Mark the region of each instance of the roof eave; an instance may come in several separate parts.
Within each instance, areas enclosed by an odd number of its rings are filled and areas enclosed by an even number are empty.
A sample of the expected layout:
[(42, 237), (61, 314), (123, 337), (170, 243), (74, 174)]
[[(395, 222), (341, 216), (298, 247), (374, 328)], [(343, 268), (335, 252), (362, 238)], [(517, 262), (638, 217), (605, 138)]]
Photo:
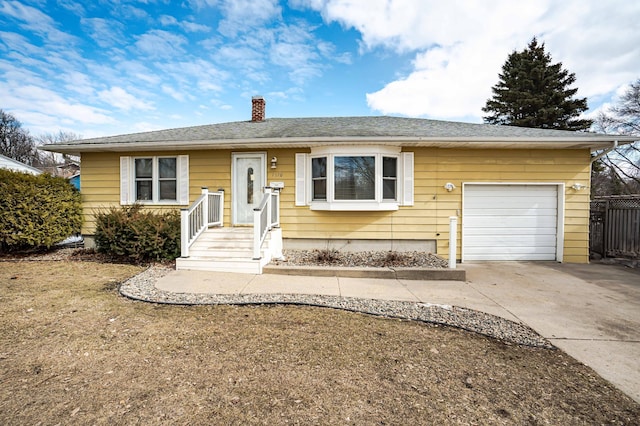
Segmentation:
[(627, 136), (601, 135), (584, 137), (517, 137), (363, 137), (316, 137), (294, 138), (267, 138), (211, 140), (173, 141), (98, 142), (84, 143), (52, 144), (39, 147), (47, 151), (76, 155), (85, 152), (116, 152), (221, 149), (291, 148), (308, 148), (325, 145), (351, 144), (358, 145), (377, 144), (408, 147), (469, 148), (536, 149), (590, 149), (595, 150), (607, 148), (616, 140), (621, 144), (633, 143), (635, 138)]

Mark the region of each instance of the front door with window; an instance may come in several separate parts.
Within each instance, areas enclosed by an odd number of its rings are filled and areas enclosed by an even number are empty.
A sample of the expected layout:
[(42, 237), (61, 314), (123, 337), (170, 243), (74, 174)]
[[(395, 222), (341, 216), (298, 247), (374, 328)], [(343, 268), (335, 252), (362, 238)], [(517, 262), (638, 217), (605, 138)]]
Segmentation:
[(266, 182), (266, 153), (237, 153), (232, 155), (233, 169), (233, 191), (232, 196), (233, 210), (232, 212), (234, 225), (253, 225), (253, 209), (259, 206), (263, 195), (263, 188)]

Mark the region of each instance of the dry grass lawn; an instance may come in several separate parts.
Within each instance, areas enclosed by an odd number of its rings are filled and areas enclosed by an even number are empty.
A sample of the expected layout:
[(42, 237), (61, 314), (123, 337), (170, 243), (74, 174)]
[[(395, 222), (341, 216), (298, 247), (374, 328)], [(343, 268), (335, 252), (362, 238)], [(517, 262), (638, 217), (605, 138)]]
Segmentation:
[(27, 262), (0, 262), (0, 425), (107, 424), (367, 424), (563, 424), (639, 424), (640, 406), (587, 368), (560, 351), (518, 347), (460, 330), (320, 308), (300, 307), (164, 306), (131, 301), (117, 294), (117, 283), (142, 270), (134, 266), (77, 261)]

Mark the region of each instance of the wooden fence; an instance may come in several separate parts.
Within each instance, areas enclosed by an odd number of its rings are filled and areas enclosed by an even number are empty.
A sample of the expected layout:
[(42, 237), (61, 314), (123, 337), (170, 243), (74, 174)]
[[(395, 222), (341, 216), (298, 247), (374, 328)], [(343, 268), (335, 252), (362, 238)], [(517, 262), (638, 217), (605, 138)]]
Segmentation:
[(640, 195), (632, 195), (630, 196), (620, 196), (598, 197), (591, 201), (590, 216), (590, 252), (598, 254), (603, 257), (615, 257), (640, 258)]

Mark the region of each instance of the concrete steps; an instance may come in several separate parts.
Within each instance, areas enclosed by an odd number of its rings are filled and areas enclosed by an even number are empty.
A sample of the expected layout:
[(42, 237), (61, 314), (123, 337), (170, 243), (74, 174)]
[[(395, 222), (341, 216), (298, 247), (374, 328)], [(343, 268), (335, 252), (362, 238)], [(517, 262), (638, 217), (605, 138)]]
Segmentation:
[(257, 274), (261, 274), (264, 266), (270, 262), (271, 258), (268, 237), (263, 246), (260, 259), (253, 259), (253, 228), (249, 227), (242, 228), (211, 228), (202, 233), (189, 249), (189, 257), (176, 259), (176, 270), (193, 270), (223, 272), (235, 272)]

